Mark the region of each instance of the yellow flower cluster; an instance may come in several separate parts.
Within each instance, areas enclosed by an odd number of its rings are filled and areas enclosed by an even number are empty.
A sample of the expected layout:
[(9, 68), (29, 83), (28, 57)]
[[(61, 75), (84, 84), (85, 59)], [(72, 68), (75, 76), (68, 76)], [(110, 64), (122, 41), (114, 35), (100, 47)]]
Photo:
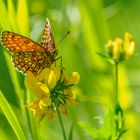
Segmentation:
[(121, 60), (126, 60), (133, 55), (134, 55), (135, 49), (135, 41), (133, 39), (132, 35), (127, 32), (126, 32), (124, 36), (124, 40), (120, 39), (121, 38), (117, 38), (113, 41), (111, 40), (110, 39), (106, 45), (106, 51), (113, 62), (117, 63), (123, 61)]
[(80, 79), (80, 75), (76, 72), (73, 72), (71, 77), (68, 77), (63, 69), (53, 68), (45, 68), (39, 75), (35, 76), (30, 72), (28, 72), (25, 78), (25, 83), (27, 88), (31, 90), (36, 96), (37, 99), (28, 104), (27, 107), (33, 112), (34, 116), (38, 118), (40, 120), (47, 114), (49, 120), (51, 120), (54, 118), (56, 110), (56, 108), (57, 106), (61, 113), (66, 114), (67, 114), (67, 105), (75, 105), (78, 103), (74, 100), (75, 96), (74, 93), (75, 85), (77, 85)]

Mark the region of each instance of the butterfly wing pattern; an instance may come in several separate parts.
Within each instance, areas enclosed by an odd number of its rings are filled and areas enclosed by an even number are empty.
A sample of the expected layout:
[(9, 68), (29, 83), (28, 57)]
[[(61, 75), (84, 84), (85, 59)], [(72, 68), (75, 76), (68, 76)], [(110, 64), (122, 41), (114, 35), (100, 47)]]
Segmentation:
[(3, 31), (1, 34), (1, 41), (2, 45), (8, 49), (8, 50), (12, 55), (12, 60), (14, 65), (17, 69), (25, 74), (29, 71), (33, 72), (35, 75), (40, 72), (40, 71), (46, 67), (50, 67), (55, 60), (55, 58), (57, 50), (56, 50), (54, 41), (49, 24), (48, 18), (46, 21), (41, 45), (30, 39), (21, 35), (8, 31)]

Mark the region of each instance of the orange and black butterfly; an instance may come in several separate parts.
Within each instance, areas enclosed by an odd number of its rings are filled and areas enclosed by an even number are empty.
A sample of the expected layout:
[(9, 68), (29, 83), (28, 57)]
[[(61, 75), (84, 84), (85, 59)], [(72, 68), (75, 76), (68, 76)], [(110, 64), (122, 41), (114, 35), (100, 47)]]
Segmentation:
[(14, 65), (17, 69), (25, 74), (26, 74), (27, 71), (30, 71), (36, 75), (38, 73), (46, 67), (50, 67), (55, 60), (55, 56), (57, 55), (57, 49), (55, 48), (55, 44), (53, 36), (51, 30), (49, 22), (49, 21), (47, 18), (45, 25), (44, 31), (41, 44), (39, 44), (32, 40), (28, 38), (18, 34), (8, 31), (3, 31), (1, 34), (1, 41), (2, 45), (8, 49), (11, 52), (12, 56), (12, 60), (14, 64)]

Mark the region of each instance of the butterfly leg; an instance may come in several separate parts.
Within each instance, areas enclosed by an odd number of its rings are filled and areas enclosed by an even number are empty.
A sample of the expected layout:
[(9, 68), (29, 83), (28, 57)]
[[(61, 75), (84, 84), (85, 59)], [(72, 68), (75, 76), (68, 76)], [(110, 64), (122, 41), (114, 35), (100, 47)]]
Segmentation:
[(62, 56), (61, 56), (55, 59), (55, 67), (56, 65), (56, 61), (59, 60), (60, 60), (60, 66), (63, 67), (62, 62)]

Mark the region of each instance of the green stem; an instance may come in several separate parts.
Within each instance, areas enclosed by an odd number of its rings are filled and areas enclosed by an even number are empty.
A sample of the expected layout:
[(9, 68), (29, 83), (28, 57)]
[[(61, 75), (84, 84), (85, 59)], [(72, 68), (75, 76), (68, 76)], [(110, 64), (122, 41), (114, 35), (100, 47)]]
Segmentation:
[(67, 140), (65, 131), (62, 119), (60, 112), (58, 108), (58, 106), (56, 102), (55, 103), (56, 109), (58, 116), (58, 117), (60, 124), (63, 135), (64, 140)]
[(115, 95), (116, 93), (115, 97), (116, 95), (115, 100), (115, 107), (117, 105), (118, 101), (118, 63), (115, 63)]
[[(118, 63), (115, 63), (115, 103), (114, 107), (115, 111), (114, 109), (115, 113), (115, 118), (118, 117), (118, 114), (116, 114), (118, 105)], [(118, 126), (116, 121), (118, 120), (115, 119), (116, 126), (115, 127), (115, 134), (116, 140), (119, 140), (118, 135)]]
[(115, 66), (115, 93), (116, 93), (115, 97), (116, 95), (115, 100), (115, 108), (114, 106), (115, 110), (115, 125), (116, 123), (115, 128), (115, 140), (120, 140), (121, 138), (121, 136), (126, 130), (124, 126), (124, 120), (123, 111), (119, 103), (119, 98), (118, 83), (119, 83), (118, 80), (119, 82), (118, 77), (119, 77), (118, 74), (118, 63), (116, 63)]

